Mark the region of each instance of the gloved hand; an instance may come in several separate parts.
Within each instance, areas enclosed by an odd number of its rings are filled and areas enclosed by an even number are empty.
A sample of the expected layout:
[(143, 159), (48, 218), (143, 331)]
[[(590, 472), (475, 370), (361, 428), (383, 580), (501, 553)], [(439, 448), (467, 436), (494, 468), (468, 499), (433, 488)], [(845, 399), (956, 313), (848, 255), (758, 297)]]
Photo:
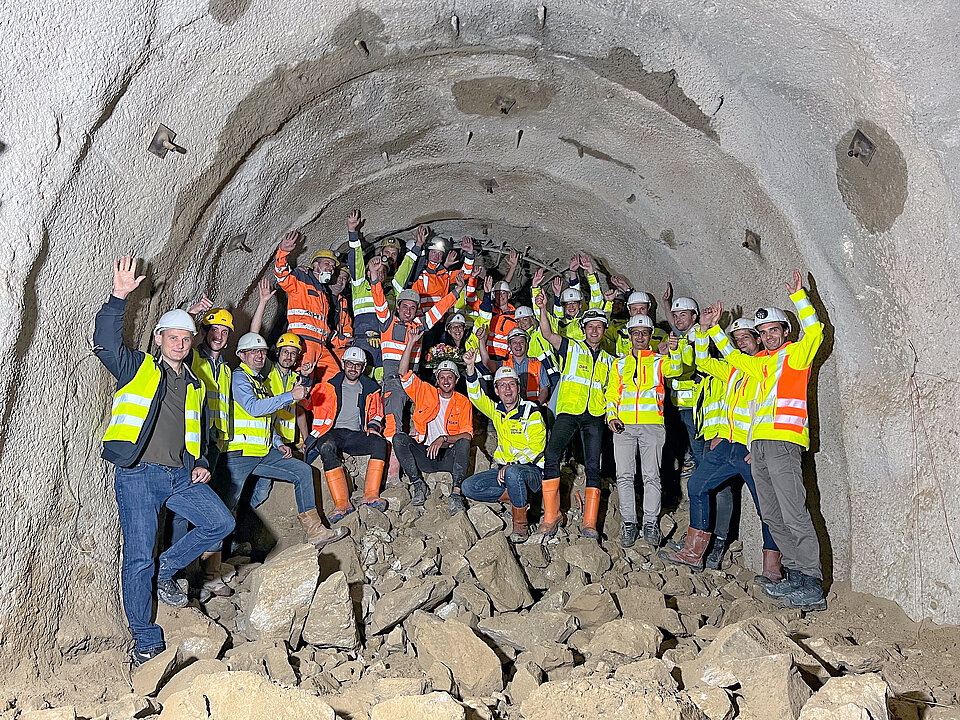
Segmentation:
[(374, 331), (366, 331), (366, 337), (367, 341), (371, 347), (376, 348), (380, 348), (381, 344), (381, 339), (379, 334)]

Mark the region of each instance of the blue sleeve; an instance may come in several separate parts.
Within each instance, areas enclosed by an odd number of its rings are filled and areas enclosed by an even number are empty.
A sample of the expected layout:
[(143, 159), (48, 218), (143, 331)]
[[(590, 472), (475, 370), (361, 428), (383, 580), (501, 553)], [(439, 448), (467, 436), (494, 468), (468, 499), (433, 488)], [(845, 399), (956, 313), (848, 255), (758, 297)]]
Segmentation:
[(357, 273), (356, 253), (355, 249), (360, 247), (359, 231), (348, 232), (348, 242), (351, 250), (347, 254), (347, 264), (349, 273), (352, 280), (358, 280)]
[(285, 392), (279, 395), (262, 399), (257, 398), (247, 374), (241, 369), (233, 370), (232, 379), (232, 391), (234, 399), (249, 415), (256, 417), (264, 417), (272, 414), (282, 408), (295, 402), (291, 392)]
[(117, 379), (119, 384), (124, 384), (133, 378), (139, 369), (145, 356), (143, 352), (130, 349), (123, 344), (122, 334), (125, 310), (127, 301), (111, 295), (96, 316), (93, 338), (95, 354), (108, 371)]

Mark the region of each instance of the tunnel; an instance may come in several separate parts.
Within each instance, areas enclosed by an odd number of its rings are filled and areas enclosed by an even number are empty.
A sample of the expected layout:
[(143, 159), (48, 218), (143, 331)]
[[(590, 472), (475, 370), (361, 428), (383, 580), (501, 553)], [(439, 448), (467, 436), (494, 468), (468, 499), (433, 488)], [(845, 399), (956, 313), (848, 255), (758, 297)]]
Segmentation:
[[(5, 9), (5, 78), (0, 116), (2, 404), (3, 553), (0, 562), (0, 667), (28, 666), (41, 673), (71, 656), (120, 643), (126, 634), (119, 593), (120, 538), (111, 467), (98, 457), (113, 385), (92, 354), (93, 316), (110, 292), (111, 261), (128, 252), (144, 260), (147, 278), (127, 311), (126, 341), (145, 350), (158, 315), (204, 294), (248, 319), (282, 233), (299, 228), (305, 241), (299, 255), (344, 245), (348, 211), (361, 208), (368, 240), (407, 232), (422, 222), (441, 235), (480, 239), (486, 265), (495, 265), (503, 243), (552, 268), (579, 251), (658, 298), (669, 280), (677, 293), (747, 313), (764, 304), (790, 308), (784, 284), (799, 267), (828, 333), (815, 376), (814, 445), (803, 466), (830, 582), (898, 602), (912, 619), (960, 624), (960, 577), (957, 437), (956, 246), (960, 132), (958, 61), (953, 52), (960, 29), (952, 4), (939, 0), (918, 9), (892, 4), (699, 0), (496, 2), (263, 3), (235, 0), (184, 3), (120, 2), (99, 8), (69, 0), (58, 5), (31, 2)], [(148, 150), (162, 124), (170, 147)], [(758, 537), (746, 512), (744, 535)]]

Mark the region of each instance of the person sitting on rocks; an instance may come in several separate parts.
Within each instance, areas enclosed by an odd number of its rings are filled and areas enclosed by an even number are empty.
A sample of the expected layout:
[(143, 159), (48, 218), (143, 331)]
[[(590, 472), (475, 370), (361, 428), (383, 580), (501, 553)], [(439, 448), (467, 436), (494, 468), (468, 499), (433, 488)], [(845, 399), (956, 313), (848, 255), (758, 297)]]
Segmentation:
[(425, 332), (422, 326), (409, 328), (409, 341), (402, 354), (399, 367), (402, 384), (413, 405), (412, 419), (413, 436), (405, 432), (396, 432), (392, 445), (411, 484), (413, 506), (422, 506), (430, 493), (421, 473), (449, 472), (452, 476), (452, 489), (449, 501), (450, 515), (466, 510), (461, 490), (468, 468), (473, 428), (472, 408), (469, 399), (454, 390), (460, 374), (456, 364), (448, 360), (441, 362), (435, 370), (436, 387), (420, 379), (411, 371), (411, 355)]
[(463, 485), (464, 497), (484, 502), (510, 501), (514, 529), (509, 538), (512, 542), (524, 542), (528, 536), (527, 514), (529, 506), (527, 500), (529, 491), (537, 492), (541, 490), (547, 432), (541, 412), (534, 403), (521, 397), (519, 376), (513, 367), (505, 365), (497, 370), (494, 379), (494, 390), (501, 402), (495, 403), (481, 391), (476, 368), (476, 351), (471, 351), (464, 355), (469, 397), (478, 410), (491, 420), (496, 431), (498, 444), (494, 455), (497, 465), (467, 478)]
[(305, 446), (305, 461), (312, 464), (318, 456), (322, 459), (325, 477), (335, 504), (334, 512), (327, 515), (329, 521), (334, 524), (353, 511), (344, 471), (338, 453), (343, 452), (356, 456), (369, 455), (365, 476), (362, 504), (382, 511), (386, 509), (386, 502), (378, 496), (383, 478), (388, 445), (383, 437), (383, 406), (380, 388), (377, 382), (363, 374), (366, 364), (366, 355), (359, 347), (346, 349), (343, 358), (343, 370), (328, 380), (315, 385), (308, 400), (308, 408), (313, 416), (312, 430)]

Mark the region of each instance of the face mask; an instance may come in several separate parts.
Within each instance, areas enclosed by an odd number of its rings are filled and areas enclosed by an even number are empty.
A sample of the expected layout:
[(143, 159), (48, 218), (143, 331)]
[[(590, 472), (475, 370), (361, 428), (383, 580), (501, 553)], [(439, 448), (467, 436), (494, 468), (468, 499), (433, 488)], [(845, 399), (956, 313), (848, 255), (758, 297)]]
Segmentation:
[(322, 271), (317, 274), (317, 279), (319, 283), (323, 284), (327, 284), (331, 281), (332, 277), (332, 273), (328, 271)]

